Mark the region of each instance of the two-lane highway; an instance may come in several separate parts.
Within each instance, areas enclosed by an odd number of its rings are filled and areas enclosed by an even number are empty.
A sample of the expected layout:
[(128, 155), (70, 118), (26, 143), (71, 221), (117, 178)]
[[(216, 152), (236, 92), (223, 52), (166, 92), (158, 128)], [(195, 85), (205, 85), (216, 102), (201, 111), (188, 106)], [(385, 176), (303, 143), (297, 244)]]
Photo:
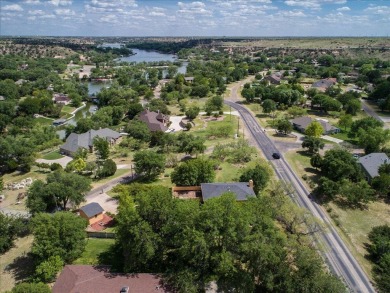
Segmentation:
[(362, 292), (367, 293), (375, 291), (368, 278), (364, 272), (342, 240), (333, 226), (327, 215), (318, 204), (310, 199), (310, 193), (293, 171), (288, 163), (284, 159), (282, 154), (281, 159), (273, 159), (271, 155), (275, 152), (279, 152), (275, 145), (267, 135), (262, 131), (260, 126), (248, 109), (237, 103), (225, 100), (226, 104), (232, 107), (239, 112), (248, 130), (256, 143), (261, 149), (267, 159), (271, 161), (277, 175), (284, 182), (292, 185), (296, 189), (292, 198), (295, 203), (308, 210), (317, 218), (324, 223), (327, 228), (325, 231), (317, 235), (316, 241), (321, 242), (324, 247), (323, 255), (329, 267), (333, 272), (344, 280), (351, 292)]

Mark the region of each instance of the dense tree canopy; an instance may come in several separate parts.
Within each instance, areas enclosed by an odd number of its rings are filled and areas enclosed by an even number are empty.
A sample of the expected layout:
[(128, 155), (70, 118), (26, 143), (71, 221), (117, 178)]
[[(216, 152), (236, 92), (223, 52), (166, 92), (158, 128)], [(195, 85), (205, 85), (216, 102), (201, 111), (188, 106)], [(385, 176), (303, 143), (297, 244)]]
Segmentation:
[(165, 168), (165, 156), (149, 150), (145, 150), (143, 151), (135, 152), (133, 160), (135, 165), (135, 171), (137, 175), (142, 176), (145, 180), (149, 181), (153, 181), (157, 178), (159, 174), (163, 172)]
[(294, 229), (290, 238), (274, 223), (277, 217), (289, 222), (289, 217), (281, 216), (281, 211), (292, 210), (287, 208), (288, 201), (281, 200), (283, 195), (253, 199), (245, 203), (236, 203), (234, 195), (229, 193), (217, 198), (209, 200), (201, 205), (194, 201), (185, 201), (173, 198), (169, 189), (155, 185), (150, 190), (137, 192), (131, 197), (122, 195), (118, 217), (117, 243), (125, 272), (161, 272), (168, 283), (179, 292), (197, 292), (204, 289), (210, 281), (216, 281), (219, 290), (227, 291), (250, 292), (344, 292), (345, 288), (339, 280), (324, 271), (321, 258), (307, 245), (298, 245), (294, 236)]
[(200, 186), (201, 183), (209, 183), (214, 181), (215, 175), (214, 166), (213, 162), (204, 158), (195, 158), (197, 159), (192, 159), (182, 163), (175, 168), (171, 175), (171, 182), (179, 186)]

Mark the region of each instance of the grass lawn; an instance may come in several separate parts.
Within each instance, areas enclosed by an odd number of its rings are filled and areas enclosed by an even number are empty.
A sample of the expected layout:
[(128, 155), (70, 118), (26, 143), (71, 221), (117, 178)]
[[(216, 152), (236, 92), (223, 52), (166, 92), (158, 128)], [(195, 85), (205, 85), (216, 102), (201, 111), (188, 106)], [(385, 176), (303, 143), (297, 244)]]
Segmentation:
[(55, 119), (47, 118), (40, 117), (33, 119), (39, 123), (39, 124), (44, 125), (52, 125), (52, 124), (54, 120)]
[(347, 243), (349, 248), (362, 266), (367, 274), (371, 277), (371, 272), (372, 264), (364, 257), (367, 253), (365, 248), (365, 244), (368, 243), (368, 234), (373, 227), (383, 225), (390, 225), (390, 220), (389, 216), (390, 210), (390, 206), (382, 201), (376, 201), (367, 205), (367, 210), (355, 209), (343, 209), (333, 203), (329, 203), (327, 206), (332, 209), (329, 214), (333, 219), (335, 223), (339, 225), (343, 239), (347, 240)]
[(99, 259), (99, 255), (103, 253), (108, 251), (110, 247), (114, 244), (115, 240), (113, 239), (88, 238), (86, 246), (84, 251), (80, 258), (76, 259), (73, 263), (73, 264), (94, 265), (100, 264), (104, 264), (105, 263), (100, 263)]
[(116, 173), (113, 175), (109, 177), (105, 178), (101, 180), (95, 181), (92, 184), (93, 188), (99, 187), (100, 186), (104, 184), (113, 179), (123, 176), (125, 174), (130, 172), (132, 170), (128, 169), (117, 169)]
[(54, 160), (59, 159), (65, 157), (59, 153), (59, 150), (55, 150), (55, 151), (50, 152), (44, 155), (42, 158), (48, 160)]
[(14, 243), (14, 247), (7, 252), (1, 255), (0, 260), (0, 292), (4, 292), (12, 289), (16, 283), (24, 280), (31, 275), (31, 271), (32, 259), (27, 255), (31, 250), (33, 240), (33, 236), (28, 236), (21, 238), (17, 239)]
[(68, 113), (69, 113), (69, 114), (75, 110), (76, 110), (76, 108), (71, 106), (65, 105), (61, 110), (63, 111), (61, 112)]

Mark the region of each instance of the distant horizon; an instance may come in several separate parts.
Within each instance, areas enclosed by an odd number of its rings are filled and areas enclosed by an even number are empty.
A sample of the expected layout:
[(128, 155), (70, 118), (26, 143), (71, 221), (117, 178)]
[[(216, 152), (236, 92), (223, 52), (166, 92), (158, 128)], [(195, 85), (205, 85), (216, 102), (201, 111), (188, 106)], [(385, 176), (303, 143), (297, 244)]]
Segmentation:
[(113, 35), (120, 37), (195, 37), (220, 36), (239, 37), (244, 36), (253, 37), (387, 37), (390, 33), (390, 2), (385, 0), (228, 0), (205, 0), (201, 1), (179, 0), (1, 0), (0, 5), (0, 36), (46, 36), (103, 37)]
[(343, 36), (281, 36), (205, 36), (189, 36), (191, 35), (185, 36), (186, 35), (178, 36), (151, 36), (153, 35), (147, 36), (118, 36), (108, 36), (110, 35), (103, 36), (81, 35), (0, 35), (0, 39), (3, 38), (191, 38), (214, 39), (275, 39), (288, 39), (311, 38), (315, 39), (348, 38), (390, 38), (390, 36)]

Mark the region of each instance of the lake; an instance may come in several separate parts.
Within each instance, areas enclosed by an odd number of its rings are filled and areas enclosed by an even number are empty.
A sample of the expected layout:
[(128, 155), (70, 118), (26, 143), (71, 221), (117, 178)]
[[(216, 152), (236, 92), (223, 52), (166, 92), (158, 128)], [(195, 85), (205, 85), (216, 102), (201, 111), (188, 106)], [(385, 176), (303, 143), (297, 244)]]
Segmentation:
[[(142, 50), (136, 49), (132, 49), (135, 55), (124, 57), (119, 58), (118, 61), (139, 63), (144, 62), (153, 62), (168, 61), (173, 62), (178, 61), (176, 55), (172, 54), (158, 53), (160, 52)], [(96, 111), (97, 107), (91, 103), (87, 103), (87, 106), (79, 110), (72, 119), (68, 120), (65, 124), (76, 125), (79, 119), (87, 116), (92, 114)], [(111, 82), (104, 83), (100, 83), (88, 82), (88, 92), (89, 96), (98, 94), (102, 88), (109, 87)], [(182, 62), (182, 65), (178, 68), (178, 72), (185, 75), (188, 62)], [(111, 44), (104, 44), (101, 46), (108, 47), (114, 47), (119, 48), (121, 44), (117, 43)], [(57, 130), (57, 133), (62, 140), (65, 136), (65, 130)], [(164, 74), (167, 74), (166, 70), (164, 70)]]

